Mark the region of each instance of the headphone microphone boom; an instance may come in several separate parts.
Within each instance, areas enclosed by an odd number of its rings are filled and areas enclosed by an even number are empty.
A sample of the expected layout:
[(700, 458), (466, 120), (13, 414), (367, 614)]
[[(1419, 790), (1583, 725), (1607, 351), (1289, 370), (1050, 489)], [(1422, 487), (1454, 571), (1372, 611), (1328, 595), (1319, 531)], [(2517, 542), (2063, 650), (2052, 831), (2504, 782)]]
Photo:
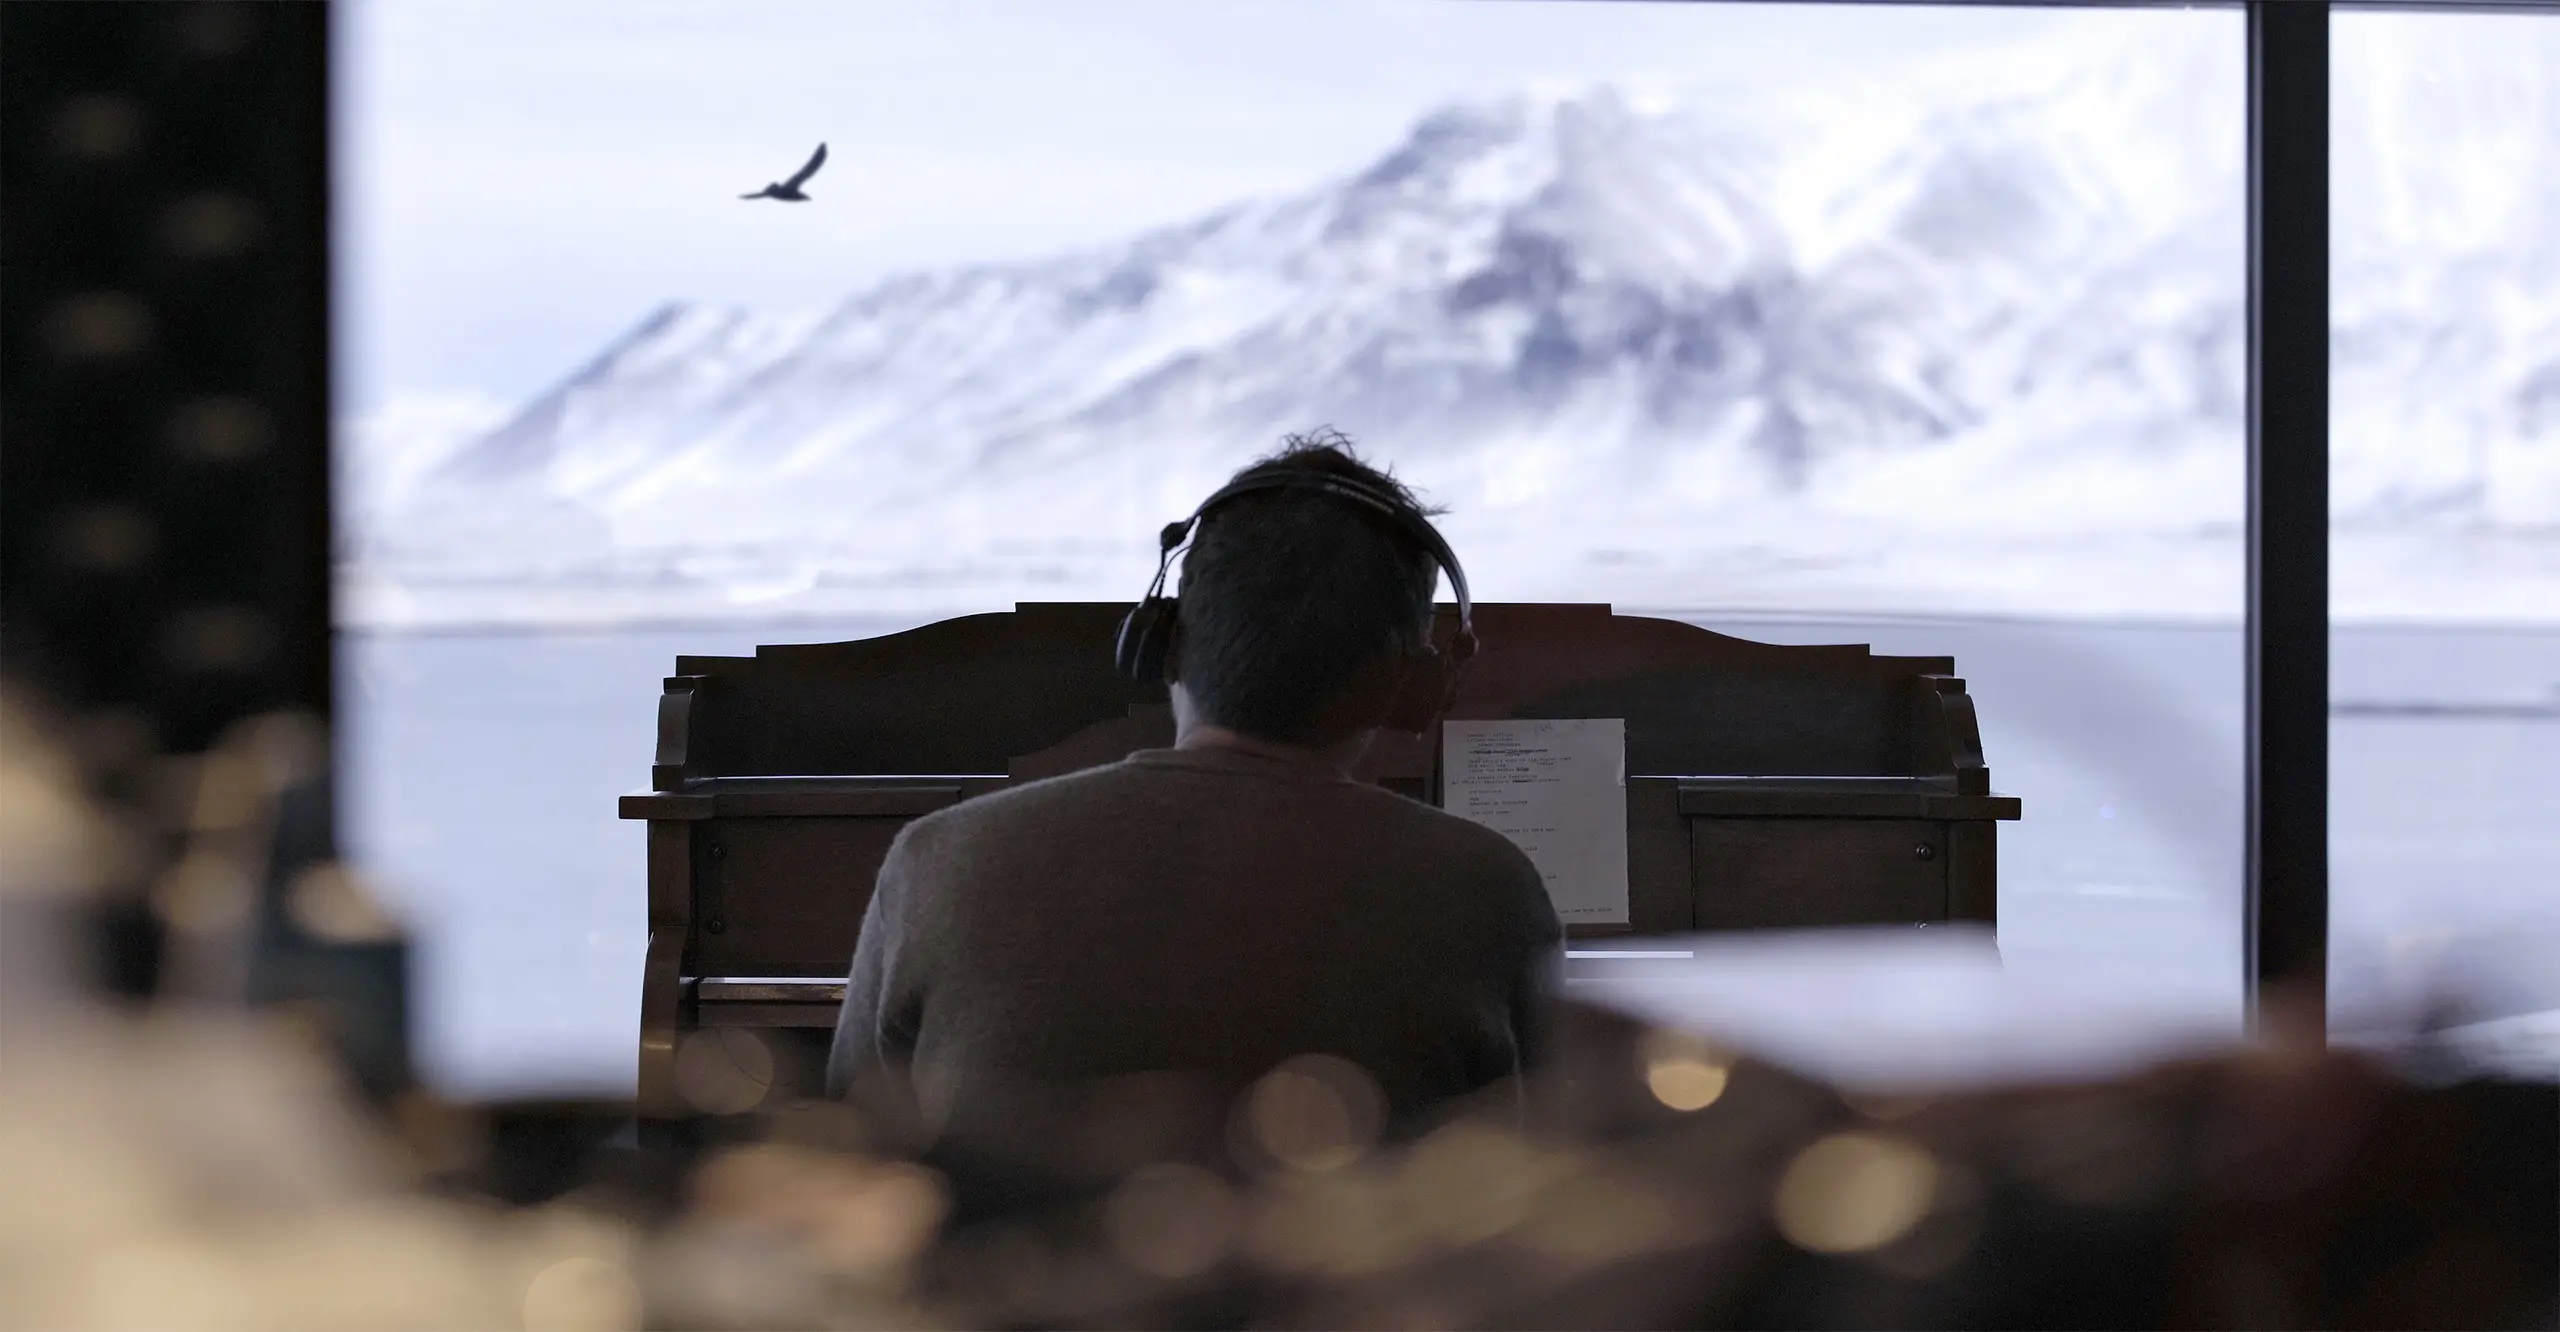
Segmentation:
[(1187, 517), (1161, 530), (1159, 566), (1145, 596), (1124, 616), (1115, 640), (1115, 664), (1125, 678), (1138, 683), (1164, 683), (1179, 615), (1178, 597), (1163, 593), (1174, 555), (1195, 535), (1201, 522), (1215, 509), (1244, 495), (1281, 490), (1311, 490), (1334, 497), (1381, 516), (1430, 555), (1451, 583), (1459, 624), (1446, 650), (1428, 649), (1424, 655), (1430, 664), (1409, 678), (1384, 719), (1387, 727), (1416, 734), (1426, 731), (1450, 703), (1464, 666), (1478, 648), (1472, 624), (1472, 604), (1464, 572), (1451, 548), (1421, 512), (1397, 495), (1353, 477), (1291, 469), (1248, 473), (1215, 492)]

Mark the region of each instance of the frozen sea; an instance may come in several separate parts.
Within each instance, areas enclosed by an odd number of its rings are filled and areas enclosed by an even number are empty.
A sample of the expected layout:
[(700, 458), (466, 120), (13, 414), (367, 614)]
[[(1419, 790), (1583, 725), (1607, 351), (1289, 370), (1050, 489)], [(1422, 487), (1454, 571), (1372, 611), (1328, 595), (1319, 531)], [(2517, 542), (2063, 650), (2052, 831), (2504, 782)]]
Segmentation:
[[(616, 818), (616, 797), (646, 786), (659, 684), (678, 654), (743, 654), (761, 643), (861, 638), (918, 622), (908, 618), (567, 631), (343, 632), (339, 640), (349, 845), (405, 912), (418, 945), (417, 1049), (429, 1079), (453, 1093), (627, 1092), (632, 1084), (645, 899), (642, 827)], [(2025, 818), (1998, 833), (2002, 956), (2050, 963), (2240, 1016), (2242, 638), (2236, 625), (1945, 619), (1784, 619), (1691, 614), (1681, 618), (1765, 642), (1867, 642), (1883, 653), (1951, 653), (1977, 701), (1994, 788), (2023, 798)], [(2468, 1023), (2513, 1058), (2551, 1063), (2560, 1031), (2560, 627), (2341, 627), (2333, 654), (2331, 982), (2336, 1026), (2386, 1025), (2431, 994), (2457, 987)]]

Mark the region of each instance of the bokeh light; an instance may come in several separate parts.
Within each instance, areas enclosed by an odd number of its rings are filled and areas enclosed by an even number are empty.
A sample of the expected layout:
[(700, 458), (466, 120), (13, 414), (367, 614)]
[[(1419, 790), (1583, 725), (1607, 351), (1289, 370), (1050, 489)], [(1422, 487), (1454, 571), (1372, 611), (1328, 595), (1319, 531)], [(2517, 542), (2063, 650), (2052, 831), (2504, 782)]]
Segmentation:
[(1801, 1152), (1784, 1171), (1775, 1198), (1775, 1218), (1782, 1235), (1799, 1247), (1818, 1253), (1841, 1254), (1874, 1250), (1906, 1234), (1927, 1213), (1937, 1186), (1939, 1169), (1931, 1154), (1902, 1138), (1852, 1131), (1822, 1138)]

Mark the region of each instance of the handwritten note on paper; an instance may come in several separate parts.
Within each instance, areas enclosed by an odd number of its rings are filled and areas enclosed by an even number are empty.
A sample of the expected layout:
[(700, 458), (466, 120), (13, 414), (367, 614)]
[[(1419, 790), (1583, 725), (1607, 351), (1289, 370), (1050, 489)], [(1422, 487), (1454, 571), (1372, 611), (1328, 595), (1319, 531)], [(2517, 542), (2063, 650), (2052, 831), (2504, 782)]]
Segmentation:
[(1570, 923), (1628, 923), (1624, 721), (1620, 719), (1448, 721), (1443, 724), (1443, 804), (1448, 811), (1502, 832), (1519, 845), (1540, 871), (1561, 920)]

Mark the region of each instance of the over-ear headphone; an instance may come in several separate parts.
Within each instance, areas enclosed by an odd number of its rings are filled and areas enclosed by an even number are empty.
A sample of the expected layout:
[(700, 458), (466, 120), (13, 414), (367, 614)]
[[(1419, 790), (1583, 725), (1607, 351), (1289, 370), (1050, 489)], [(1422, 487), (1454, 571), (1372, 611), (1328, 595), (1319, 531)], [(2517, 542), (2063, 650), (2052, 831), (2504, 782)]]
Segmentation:
[(1310, 490), (1335, 497), (1383, 517), (1432, 556), (1451, 584), (1459, 625), (1446, 650), (1430, 650), (1427, 665), (1410, 675), (1384, 720), (1388, 727), (1418, 734), (1427, 729), (1449, 703), (1465, 663), (1476, 652), (1477, 642), (1472, 626), (1472, 604), (1464, 573), (1453, 551), (1425, 516), (1400, 496), (1355, 477), (1290, 467), (1251, 472), (1230, 482), (1201, 503), (1187, 518), (1167, 525), (1160, 533), (1160, 564), (1145, 596), (1122, 620), (1115, 644), (1115, 661), (1124, 678), (1143, 683), (1163, 683), (1179, 615), (1178, 598), (1163, 593), (1174, 555), (1195, 535), (1202, 520), (1217, 508), (1244, 495), (1287, 489)]

